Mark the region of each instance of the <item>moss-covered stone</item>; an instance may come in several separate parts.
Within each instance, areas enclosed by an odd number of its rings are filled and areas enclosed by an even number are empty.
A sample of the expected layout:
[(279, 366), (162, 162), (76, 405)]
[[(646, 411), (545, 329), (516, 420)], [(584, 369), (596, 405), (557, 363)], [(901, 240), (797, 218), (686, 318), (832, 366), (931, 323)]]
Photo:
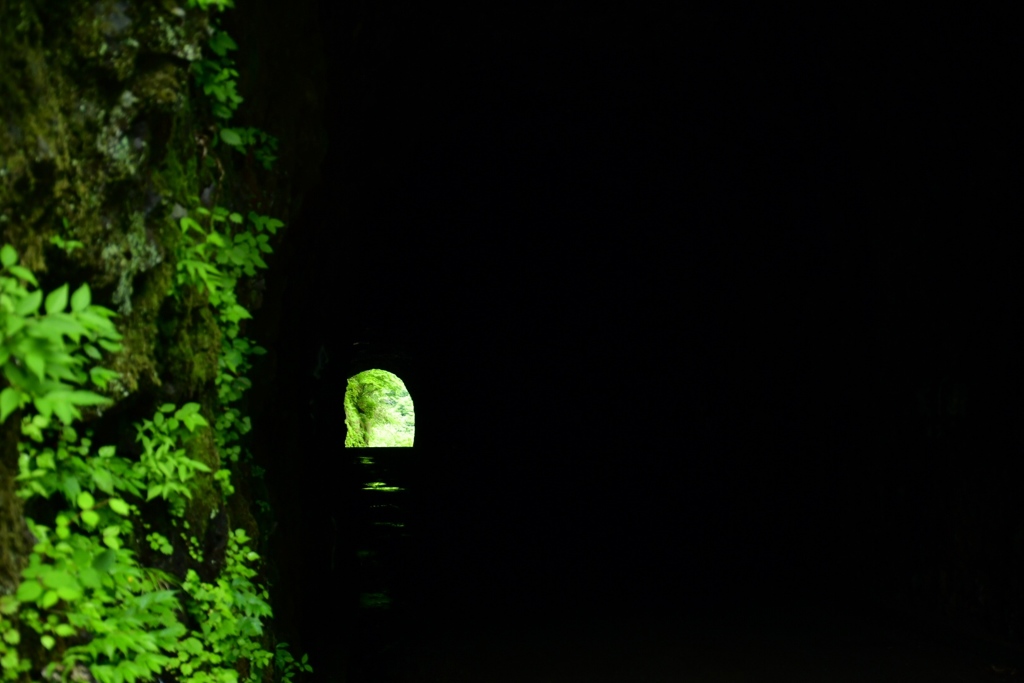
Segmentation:
[(415, 420), (412, 400), (403, 382), (391, 372), (371, 368), (348, 379), (345, 399), (346, 447), (407, 447), (413, 445), (415, 426)]

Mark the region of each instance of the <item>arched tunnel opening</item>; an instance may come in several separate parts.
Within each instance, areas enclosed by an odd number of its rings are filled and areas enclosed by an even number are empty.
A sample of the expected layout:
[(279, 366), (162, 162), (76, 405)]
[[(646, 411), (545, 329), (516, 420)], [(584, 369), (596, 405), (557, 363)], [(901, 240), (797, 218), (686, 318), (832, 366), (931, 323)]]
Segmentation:
[(413, 401), (403, 381), (392, 372), (378, 368), (370, 368), (349, 377), (345, 393), (346, 447), (352, 448), (413, 447), (415, 438), (415, 415)]

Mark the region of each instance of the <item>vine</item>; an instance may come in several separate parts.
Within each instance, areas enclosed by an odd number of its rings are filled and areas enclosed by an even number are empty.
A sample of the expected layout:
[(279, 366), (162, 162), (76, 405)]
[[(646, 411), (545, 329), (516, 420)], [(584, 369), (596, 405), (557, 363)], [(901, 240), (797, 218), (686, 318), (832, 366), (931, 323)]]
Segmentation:
[[(225, 31), (215, 28), (207, 44), (214, 57), (201, 59), (193, 63), (192, 70), (197, 83), (211, 102), (213, 115), (225, 124), (229, 122), (244, 99), (238, 92), (237, 81), (239, 74), (232, 59), (227, 55), (230, 51), (238, 49), (237, 43)], [(242, 154), (247, 154), (247, 147), (252, 149), (254, 158), (268, 171), (276, 159), (278, 139), (253, 127), (231, 128), (221, 126), (219, 133), (220, 140)], [(213, 6), (220, 11), (235, 6), (231, 0), (190, 0), (190, 6), (205, 10)]]

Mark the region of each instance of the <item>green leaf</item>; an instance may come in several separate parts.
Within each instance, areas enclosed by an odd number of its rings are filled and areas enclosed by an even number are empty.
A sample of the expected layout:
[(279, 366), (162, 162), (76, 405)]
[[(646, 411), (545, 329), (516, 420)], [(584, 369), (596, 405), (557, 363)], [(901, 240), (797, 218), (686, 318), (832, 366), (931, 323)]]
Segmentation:
[(31, 579), (22, 582), (18, 587), (16, 594), (17, 599), (21, 602), (35, 602), (43, 593), (43, 587), (38, 581)]
[(41, 578), (45, 586), (51, 588), (71, 588), (78, 587), (78, 582), (67, 571), (50, 568), (41, 572)]
[(102, 576), (96, 569), (91, 566), (86, 566), (79, 569), (78, 577), (81, 583), (87, 588), (98, 589), (102, 587)]
[(94, 345), (90, 344), (83, 345), (83, 349), (87, 355), (91, 358), (95, 360), (101, 360), (101, 355), (98, 349)]
[(83, 593), (81, 585), (77, 579), (69, 574), (65, 571), (53, 570), (43, 574), (42, 577), (44, 584), (56, 591), (59, 598), (68, 601), (73, 601), (79, 599)]
[(52, 405), (53, 411), (65, 425), (69, 425), (76, 419), (81, 418), (80, 414), (69, 401), (67, 396), (67, 392), (61, 392), (60, 396), (54, 395), (58, 392), (53, 392), (48, 396), (52, 397)]
[(108, 549), (95, 556), (92, 563), (92, 567), (97, 571), (101, 573), (108, 573), (113, 565), (116, 557), (115, 551), (111, 549)]
[(210, 467), (200, 461), (196, 460), (189, 460), (189, 465), (194, 469), (199, 471), (208, 473), (213, 471)]
[(66, 392), (51, 392), (50, 396), (59, 395), (64, 398), (69, 402), (76, 405), (105, 405), (113, 403), (112, 399), (103, 396), (90, 391), (80, 390)]
[(119, 373), (108, 369), (97, 366), (90, 369), (89, 376), (92, 382), (97, 386), (105, 389), (109, 381), (119, 377)]
[[(0, 330), (0, 333), (5, 332), (8, 337), (12, 337), (27, 325), (27, 319), (16, 316), (5, 316), (5, 330)], [(6, 354), (4, 360), (5, 363), (10, 354), (9, 350), (5, 345), (4, 349)]]
[(64, 637), (68, 637), (72, 636), (76, 634), (76, 629), (69, 624), (58, 624), (54, 629), (55, 633), (59, 636)]
[(40, 380), (44, 380), (46, 363), (42, 355), (37, 352), (31, 351), (26, 354), (23, 360), (28, 369), (34, 373)]
[(6, 387), (0, 394), (0, 423), (3, 423), (12, 412), (20, 407), (22, 397), (26, 395), (21, 391), (13, 387)]
[(199, 412), (200, 408), (199, 404), (195, 402), (189, 402), (184, 405), (175, 413), (175, 417), (182, 420), (190, 416), (195, 415)]
[(156, 484), (149, 487), (147, 497), (147, 502), (155, 498), (160, 495), (163, 491), (163, 486), (159, 484)]
[(184, 639), (183, 639), (179, 645), (179, 649), (184, 651), (192, 655), (198, 655), (203, 652), (204, 649), (203, 642), (194, 637), (189, 637)]
[(238, 49), (237, 43), (231, 38), (229, 34), (223, 31), (217, 31), (208, 43), (211, 50), (220, 57), (224, 57), (228, 51)]
[(13, 265), (8, 267), (8, 270), (15, 276), (28, 281), (38, 287), (38, 282), (31, 270), (19, 265)]
[(113, 498), (109, 500), (110, 508), (117, 514), (124, 516), (128, 516), (130, 512), (129, 506), (123, 499)]
[(17, 263), (18, 257), (16, 250), (9, 244), (5, 244), (0, 251), (0, 261), (5, 269)]
[(95, 501), (92, 495), (87, 491), (83, 491), (79, 493), (76, 501), (79, 508), (86, 510), (92, 509), (95, 505)]
[(235, 304), (224, 309), (223, 312), (223, 318), (232, 322), (237, 322), (244, 319), (252, 319), (253, 316), (243, 306)]
[(11, 615), (15, 614), (19, 609), (17, 600), (15, 596), (5, 595), (0, 597), (0, 614)]
[[(52, 636), (48, 635), (44, 635), (40, 637), (40, 642), (48, 651), (54, 647), (56, 641)], [(55, 603), (56, 601), (56, 596), (52, 602)]]
[(57, 592), (53, 590), (48, 590), (43, 594), (42, 598), (39, 603), (43, 608), (49, 608), (53, 606), (59, 599)]
[(76, 477), (69, 473), (64, 473), (62, 480), (62, 489), (66, 497), (69, 501), (74, 500), (77, 498), (81, 491), (80, 483)]
[(241, 146), (243, 143), (241, 136), (234, 130), (229, 128), (225, 128), (220, 131), (220, 138), (227, 144), (233, 147)]
[(198, 231), (201, 234), (205, 234), (205, 232), (200, 224), (194, 219), (185, 215), (179, 222), (183, 234), (187, 234), (190, 229)]
[(28, 330), (29, 335), (36, 338), (59, 340), (62, 335), (66, 335), (78, 343), (82, 335), (88, 334), (89, 330), (70, 315), (57, 313), (40, 320)]
[(114, 483), (113, 476), (108, 470), (102, 469), (94, 469), (92, 472), (92, 479), (99, 489), (105, 493), (110, 494), (114, 493)]
[(47, 426), (50, 418), (53, 412), (53, 406), (52, 401), (50, 401), (48, 397), (36, 396), (32, 402), (36, 409), (40, 413), (39, 417), (45, 418), (47, 420), (47, 425), (40, 425), (42, 427)]
[(72, 311), (77, 313), (88, 307), (91, 302), (91, 292), (87, 283), (83, 283), (72, 295), (71, 302)]
[(98, 513), (93, 510), (85, 510), (81, 513), (82, 521), (90, 528), (94, 528), (98, 524), (100, 519)]
[[(78, 441), (78, 435), (74, 428), (70, 426), (64, 426), (62, 430), (62, 438), (63, 438), (70, 443), (74, 443)], [(82, 447), (87, 448), (91, 445), (91, 439), (85, 438), (82, 443)]]
[(53, 291), (46, 297), (45, 304), (45, 309), (47, 314), (51, 314), (63, 312), (67, 305), (68, 301), (68, 284), (64, 285)]
[(19, 656), (17, 650), (9, 649), (0, 659), (0, 670), (5, 669), (11, 671), (15, 671), (19, 665)]
[(43, 299), (43, 295), (41, 290), (36, 290), (21, 299), (15, 306), (15, 314), (21, 317), (25, 317), (36, 313)]
[(257, 230), (267, 230), (272, 234), (276, 234), (276, 230), (284, 225), (283, 221), (267, 216), (263, 216), (258, 214), (251, 210), (247, 217), (255, 224)]

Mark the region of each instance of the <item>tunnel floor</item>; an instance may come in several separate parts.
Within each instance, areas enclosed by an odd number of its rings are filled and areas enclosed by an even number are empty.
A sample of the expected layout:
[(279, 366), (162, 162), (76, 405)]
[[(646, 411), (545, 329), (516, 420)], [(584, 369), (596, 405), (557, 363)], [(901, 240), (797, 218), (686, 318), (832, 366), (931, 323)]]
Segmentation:
[(802, 609), (799, 615), (783, 606), (751, 617), (626, 617), (548, 619), (546, 624), (513, 623), (452, 625), (441, 616), (436, 623), (413, 628), (415, 635), (391, 644), (350, 681), (391, 681), (405, 683), (650, 683), (689, 682), (703, 683), (762, 682), (903, 682), (963, 683), (1024, 680), (1024, 672), (1013, 669), (1018, 660), (983, 654), (978, 647), (923, 632), (921, 628), (871, 616), (839, 617), (825, 609)]

